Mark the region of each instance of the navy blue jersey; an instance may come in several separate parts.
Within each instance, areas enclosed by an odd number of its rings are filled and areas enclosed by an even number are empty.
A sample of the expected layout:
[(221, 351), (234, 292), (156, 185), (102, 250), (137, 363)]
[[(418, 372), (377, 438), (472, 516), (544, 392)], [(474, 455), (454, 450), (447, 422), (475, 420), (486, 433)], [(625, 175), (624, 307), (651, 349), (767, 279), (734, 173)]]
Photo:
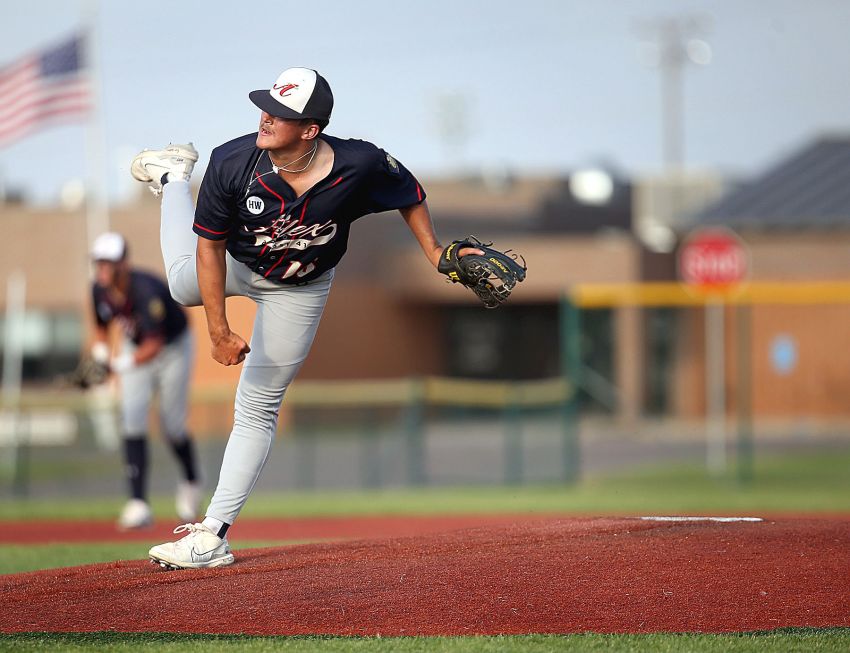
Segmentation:
[(128, 294), (125, 301), (121, 303), (117, 302), (106, 289), (94, 283), (92, 288), (94, 312), (98, 326), (105, 326), (114, 320), (119, 323), (128, 339), (138, 345), (144, 339), (150, 337), (158, 337), (169, 343), (183, 333), (187, 327), (187, 320), (183, 309), (171, 296), (166, 284), (153, 274), (138, 270), (131, 270)]
[(227, 249), (233, 257), (264, 277), (282, 284), (306, 282), (335, 267), (346, 251), (351, 223), (360, 216), (414, 205), (425, 200), (425, 193), (413, 175), (397, 160), (371, 143), (353, 139), (345, 140), (322, 134), (320, 138), (329, 144), (334, 152), (333, 167), (328, 175), (299, 197), (273, 169), (268, 152), (257, 148), (255, 144), (257, 133), (237, 138), (214, 149), (199, 192), (193, 230), (201, 237), (213, 240), (227, 239)]

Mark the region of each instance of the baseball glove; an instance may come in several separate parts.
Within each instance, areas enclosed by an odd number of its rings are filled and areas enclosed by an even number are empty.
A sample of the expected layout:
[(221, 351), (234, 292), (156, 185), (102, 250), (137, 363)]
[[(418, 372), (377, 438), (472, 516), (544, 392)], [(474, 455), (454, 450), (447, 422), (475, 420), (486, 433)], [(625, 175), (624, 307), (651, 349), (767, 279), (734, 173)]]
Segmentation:
[(76, 369), (64, 378), (64, 383), (68, 385), (84, 389), (107, 382), (110, 372), (109, 366), (105, 363), (97, 362), (90, 357), (86, 357), (81, 360)]
[[(491, 248), (493, 243), (483, 243), (472, 235), (464, 240), (457, 240), (443, 250), (437, 270), (446, 275), (451, 282), (461, 284), (471, 289), (481, 300), (487, 308), (495, 308), (507, 300), (516, 284), (525, 279), (527, 267), (524, 257), (513, 254), (508, 250), (502, 252)], [(483, 251), (484, 255), (474, 254), (458, 255), (459, 251), (465, 248), (475, 248)]]

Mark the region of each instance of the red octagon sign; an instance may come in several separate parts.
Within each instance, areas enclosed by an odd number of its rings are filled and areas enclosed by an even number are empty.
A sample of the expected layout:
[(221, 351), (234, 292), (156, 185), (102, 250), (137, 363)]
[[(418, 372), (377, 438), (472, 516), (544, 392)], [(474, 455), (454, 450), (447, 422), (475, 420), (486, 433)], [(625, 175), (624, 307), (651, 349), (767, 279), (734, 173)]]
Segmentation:
[(706, 290), (725, 290), (733, 287), (746, 279), (749, 271), (749, 254), (742, 240), (729, 229), (717, 227), (698, 229), (690, 234), (679, 249), (678, 260), (679, 277), (685, 284)]

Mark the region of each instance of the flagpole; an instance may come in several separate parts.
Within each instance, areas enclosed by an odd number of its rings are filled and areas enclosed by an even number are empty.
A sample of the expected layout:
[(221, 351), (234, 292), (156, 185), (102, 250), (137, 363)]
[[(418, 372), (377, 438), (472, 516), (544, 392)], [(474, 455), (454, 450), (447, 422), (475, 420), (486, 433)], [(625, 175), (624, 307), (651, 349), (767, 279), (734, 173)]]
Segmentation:
[(85, 60), (90, 78), (92, 106), (86, 132), (86, 145), (88, 164), (88, 189), (86, 205), (86, 220), (87, 246), (90, 247), (93, 241), (99, 234), (109, 230), (110, 223), (107, 196), (107, 168), (105, 158), (105, 138), (103, 116), (103, 103), (99, 32), (99, 19), (100, 11), (99, 0), (81, 0), (85, 39)]

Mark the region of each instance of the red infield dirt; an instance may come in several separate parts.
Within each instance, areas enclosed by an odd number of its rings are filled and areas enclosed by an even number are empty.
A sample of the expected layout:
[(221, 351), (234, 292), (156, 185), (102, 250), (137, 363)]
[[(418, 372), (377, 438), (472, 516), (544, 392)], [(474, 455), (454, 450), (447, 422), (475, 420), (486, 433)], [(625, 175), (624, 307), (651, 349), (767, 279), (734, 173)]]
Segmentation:
[[(517, 523), (564, 515), (546, 515), (538, 513), (510, 515), (449, 515), (322, 517), (280, 519), (240, 518), (237, 527), (232, 530), (231, 543), (238, 546), (240, 541), (313, 540), (392, 537), (417, 535), (485, 525)], [(64, 522), (51, 520), (47, 521), (4, 521), (0, 534), (0, 544), (30, 544), (134, 541), (156, 543), (173, 540), (172, 529), (181, 522), (157, 521), (153, 527), (125, 532), (118, 531), (113, 523), (101, 520), (82, 521), (78, 520)]]
[(120, 562), (0, 576), (0, 631), (155, 631), (205, 633), (389, 635), (447, 635), (598, 632), (728, 632), (798, 626), (850, 626), (850, 519), (779, 519), (761, 522), (659, 522), (628, 518), (526, 520), (422, 535), (236, 551), (237, 562), (229, 568), (167, 572), (145, 561)]

